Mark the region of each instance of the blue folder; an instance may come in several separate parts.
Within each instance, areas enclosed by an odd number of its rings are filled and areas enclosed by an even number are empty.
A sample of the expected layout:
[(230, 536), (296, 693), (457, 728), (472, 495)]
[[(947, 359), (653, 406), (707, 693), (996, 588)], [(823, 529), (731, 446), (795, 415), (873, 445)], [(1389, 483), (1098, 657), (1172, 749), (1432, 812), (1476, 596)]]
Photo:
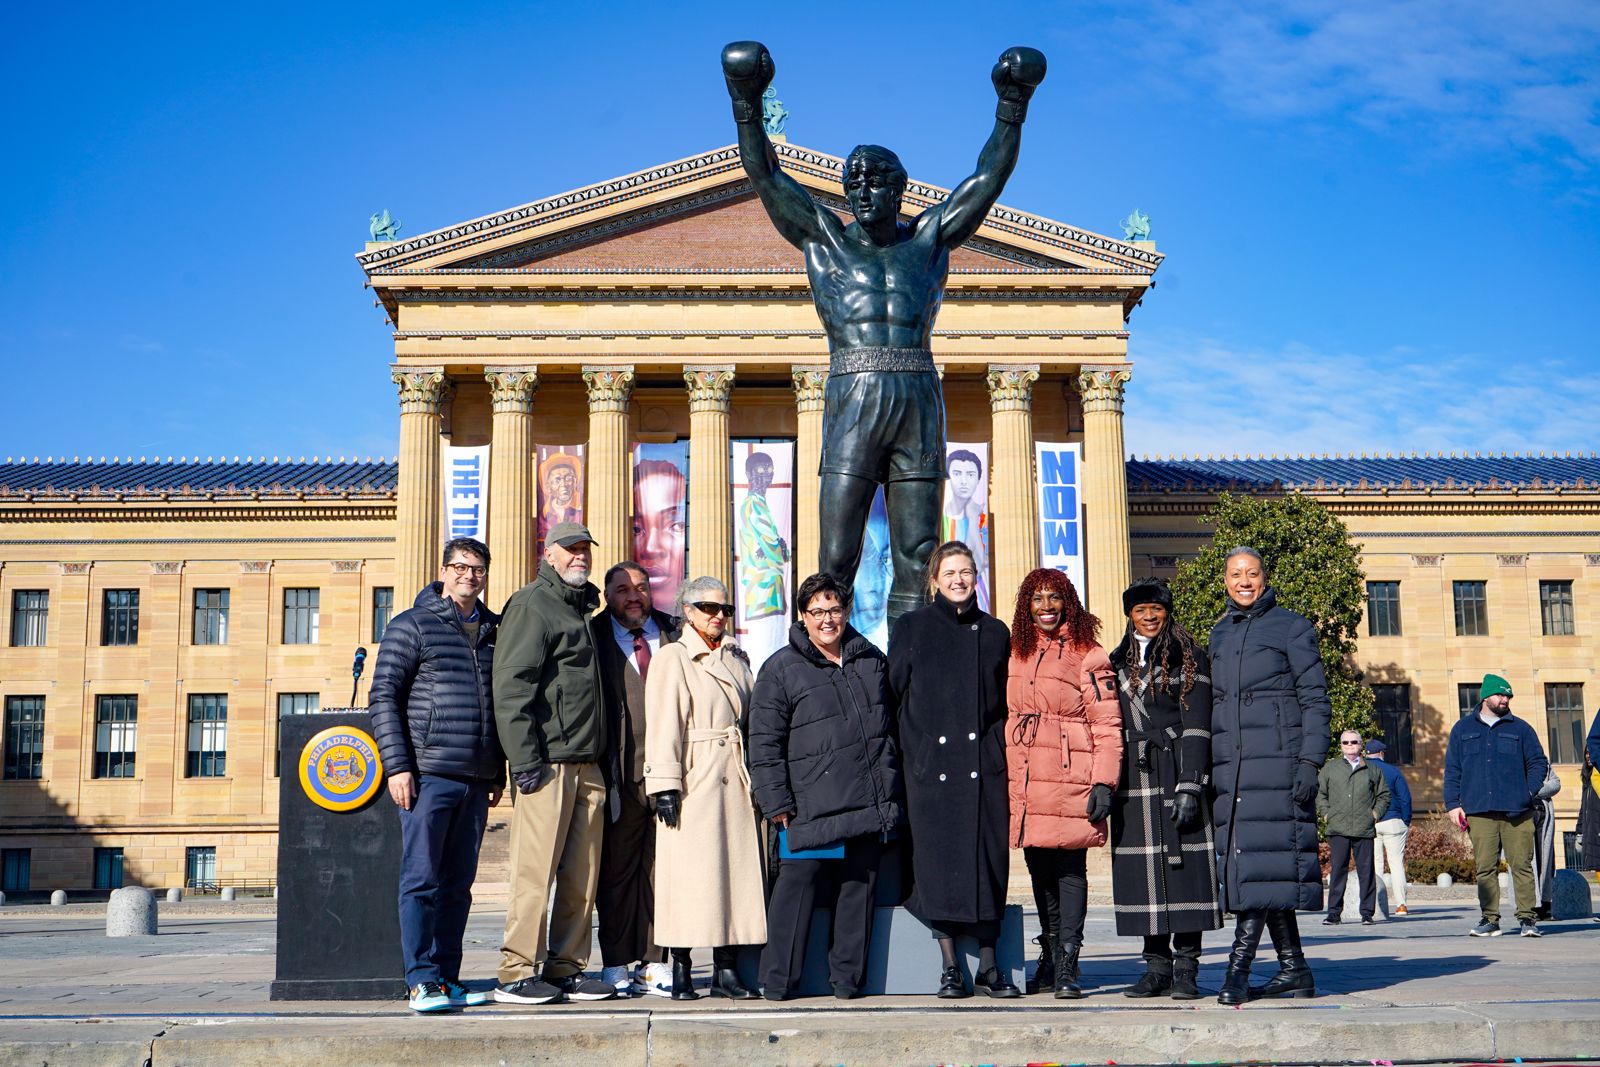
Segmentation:
[(844, 841), (834, 844), (811, 849), (793, 850), (789, 846), (786, 828), (779, 828), (779, 859), (800, 860), (844, 859)]

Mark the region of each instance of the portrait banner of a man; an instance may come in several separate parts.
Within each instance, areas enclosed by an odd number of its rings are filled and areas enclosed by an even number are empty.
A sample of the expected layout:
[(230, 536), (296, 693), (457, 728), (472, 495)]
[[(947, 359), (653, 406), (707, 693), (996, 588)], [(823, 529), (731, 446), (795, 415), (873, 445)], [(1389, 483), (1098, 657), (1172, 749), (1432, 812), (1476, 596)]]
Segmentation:
[(755, 670), (786, 642), (794, 578), (792, 556), (794, 443), (788, 441), (736, 440), (731, 444), (731, 471), (735, 521), (736, 633)]
[(972, 549), (978, 575), (976, 593), (979, 609), (990, 611), (990, 520), (988, 506), (989, 447), (987, 443), (948, 442), (946, 454), (946, 475), (941, 522), (941, 541), (962, 541)]
[(689, 513), (687, 496), (689, 461), (688, 441), (669, 443), (641, 443), (634, 446), (633, 488), (632, 559), (643, 567), (649, 577), (653, 605), (657, 610), (674, 613), (677, 590), (686, 576)]
[(562, 522), (584, 523), (585, 448), (584, 444), (535, 444), (535, 455), (537, 466), (537, 530), (536, 558), (542, 558), (548, 530)]

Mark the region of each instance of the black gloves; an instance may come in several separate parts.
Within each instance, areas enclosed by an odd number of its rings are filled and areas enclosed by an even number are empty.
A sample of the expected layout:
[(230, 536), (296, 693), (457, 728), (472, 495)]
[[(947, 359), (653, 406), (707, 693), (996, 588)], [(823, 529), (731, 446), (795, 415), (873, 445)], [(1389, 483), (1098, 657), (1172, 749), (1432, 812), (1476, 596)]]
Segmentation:
[(1318, 767), (1314, 764), (1303, 760), (1298, 762), (1292, 793), (1293, 802), (1298, 806), (1304, 806), (1310, 803), (1316, 794), (1318, 785)]
[(1087, 817), (1090, 822), (1098, 822), (1106, 818), (1110, 814), (1112, 793), (1111, 788), (1103, 784), (1096, 784), (1091, 788), (1087, 808)]
[(1198, 821), (1199, 815), (1199, 806), (1196, 794), (1189, 792), (1178, 792), (1175, 798), (1171, 817), (1179, 831), (1188, 831), (1194, 828)]
[(669, 828), (676, 828), (679, 820), (681, 794), (677, 791), (669, 791), (654, 795), (655, 816)]

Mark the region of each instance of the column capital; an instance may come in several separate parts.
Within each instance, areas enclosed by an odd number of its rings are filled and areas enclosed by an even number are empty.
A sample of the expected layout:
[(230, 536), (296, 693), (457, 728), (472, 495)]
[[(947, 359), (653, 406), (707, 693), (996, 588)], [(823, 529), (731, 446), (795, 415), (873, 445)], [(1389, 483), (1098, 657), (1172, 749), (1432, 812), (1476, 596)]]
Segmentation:
[(612, 411), (626, 413), (634, 386), (634, 366), (582, 366), (582, 377), (587, 391), (590, 412)]
[(421, 414), (438, 415), (443, 413), (444, 404), (449, 398), (453, 388), (442, 367), (422, 368), (408, 368), (396, 367), (391, 369), (391, 379), (397, 386), (402, 414)]
[(1131, 379), (1131, 368), (1125, 365), (1112, 366), (1082, 366), (1076, 379), (1076, 387), (1081, 397), (1084, 413), (1111, 412), (1120, 415), (1123, 405), (1125, 386)]
[(822, 411), (824, 407), (826, 383), (829, 375), (828, 365), (811, 365), (793, 364), (791, 368), (792, 386), (796, 395), (797, 410), (801, 412)]
[(731, 392), (735, 376), (734, 365), (685, 365), (683, 375), (689, 394), (689, 408), (691, 413), (704, 411), (727, 413), (730, 409)]
[(993, 412), (1008, 411), (1031, 411), (1031, 392), (1033, 384), (1040, 376), (1039, 364), (990, 364), (987, 375), (987, 383)]
[(493, 413), (512, 413), (531, 414), (539, 384), (537, 368), (525, 367), (485, 367), (485, 378), (491, 386), (492, 408)]

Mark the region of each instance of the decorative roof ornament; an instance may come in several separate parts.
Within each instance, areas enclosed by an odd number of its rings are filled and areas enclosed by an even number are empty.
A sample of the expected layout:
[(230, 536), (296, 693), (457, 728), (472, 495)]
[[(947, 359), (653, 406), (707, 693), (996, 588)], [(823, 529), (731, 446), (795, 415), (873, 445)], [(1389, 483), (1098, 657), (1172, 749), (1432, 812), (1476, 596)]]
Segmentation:
[(381, 213), (370, 215), (369, 230), (373, 242), (392, 242), (397, 240), (402, 224), (397, 220), (392, 219), (389, 212), (386, 208)]
[(784, 136), (787, 119), (790, 114), (777, 97), (775, 88), (769, 85), (762, 93), (762, 120), (765, 131), (770, 136)]
[(1131, 214), (1121, 222), (1127, 241), (1150, 241), (1150, 217), (1135, 208)]

